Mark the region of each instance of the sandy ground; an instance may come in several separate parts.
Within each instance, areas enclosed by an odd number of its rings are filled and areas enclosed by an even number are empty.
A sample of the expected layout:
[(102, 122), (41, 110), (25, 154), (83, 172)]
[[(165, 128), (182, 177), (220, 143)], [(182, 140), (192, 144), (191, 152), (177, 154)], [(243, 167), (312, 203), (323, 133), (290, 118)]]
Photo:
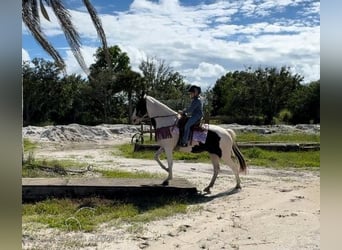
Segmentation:
[[(118, 226), (110, 222), (100, 226), (96, 231), (91, 233), (73, 232), (65, 232), (32, 224), (23, 224), (22, 249), (29, 249), (137, 249), (267, 249), (320, 249), (320, 177), (319, 172), (302, 171), (283, 171), (251, 166), (247, 175), (242, 175), (242, 191), (235, 193), (229, 192), (235, 185), (235, 180), (229, 168), (221, 165), (221, 171), (214, 187), (207, 200), (199, 204), (189, 205), (189, 213), (176, 216), (142, 225), (138, 233), (130, 233), (129, 225), (122, 225)], [(36, 159), (46, 158), (53, 159), (70, 159), (89, 163), (95, 168), (109, 169), (118, 168), (131, 171), (141, 170), (146, 171), (165, 173), (154, 160), (142, 160), (126, 159), (113, 155), (113, 145), (131, 140), (129, 135), (123, 134), (108, 140), (93, 142), (41, 142), (41, 146), (36, 150), (34, 155)], [(185, 178), (195, 185), (201, 191), (209, 182), (212, 174), (212, 165), (202, 163), (187, 163), (176, 161), (174, 165), (174, 176)], [(203, 209), (196, 209), (199, 205)]]

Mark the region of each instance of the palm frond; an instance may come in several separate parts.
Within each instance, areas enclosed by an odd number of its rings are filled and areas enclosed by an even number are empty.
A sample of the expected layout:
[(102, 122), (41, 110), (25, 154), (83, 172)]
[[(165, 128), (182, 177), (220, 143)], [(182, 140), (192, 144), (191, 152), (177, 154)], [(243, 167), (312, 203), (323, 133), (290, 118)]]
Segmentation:
[(22, 2), (22, 19), (24, 23), (27, 27), (35, 39), (42, 47), (54, 60), (58, 67), (65, 71), (65, 65), (64, 61), (58, 52), (46, 38), (44, 32), (41, 30), (39, 14), (38, 9), (38, 5), (36, 0), (26, 0)]
[(52, 9), (54, 12), (58, 20), (65, 35), (67, 41), (71, 49), (74, 56), (81, 67), (87, 74), (88, 75), (89, 74), (89, 70), (87, 67), (80, 49), (81, 46), (80, 37), (71, 20), (71, 16), (67, 9), (64, 7), (61, 1), (55, 1), (51, 0), (50, 2)]
[[(50, 19), (47, 11), (44, 5), (51, 7), (59, 22), (72, 52), (78, 63), (86, 74), (89, 76), (89, 70), (84, 60), (81, 50), (81, 42), (80, 37), (71, 20), (71, 16), (69, 12), (62, 3), (62, 0), (22, 0), (22, 20), (32, 34), (35, 39), (41, 46), (54, 60), (58, 67), (60, 67), (65, 74), (65, 62), (58, 52), (48, 40), (47, 40), (45, 35), (41, 28), (39, 10), (39, 6), (43, 17), (49, 21)], [(82, 0), (90, 15), (98, 35), (98, 36), (102, 43), (106, 61), (109, 67), (111, 66), (111, 62), (109, 50), (107, 44), (105, 33), (100, 20), (95, 9), (89, 0)]]
[(103, 49), (105, 55), (105, 59), (109, 68), (111, 65), (111, 61), (109, 52), (107, 44), (106, 36), (102, 26), (101, 20), (99, 18), (95, 9), (89, 0), (83, 0), (83, 2), (87, 9), (89, 14), (90, 14), (92, 20), (98, 35), (98, 36), (102, 43)]
[(45, 19), (47, 19), (49, 22), (50, 20), (49, 16), (44, 6), (43, 1), (44, 0), (40, 0), (40, 4), (41, 12)]

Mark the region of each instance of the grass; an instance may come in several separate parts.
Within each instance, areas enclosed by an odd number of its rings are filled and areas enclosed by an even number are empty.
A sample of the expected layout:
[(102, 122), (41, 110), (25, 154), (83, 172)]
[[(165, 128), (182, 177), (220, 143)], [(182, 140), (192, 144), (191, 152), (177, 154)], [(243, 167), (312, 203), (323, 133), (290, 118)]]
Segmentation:
[[(76, 170), (87, 169), (87, 163), (80, 163), (75, 161), (63, 160), (32, 160), (29, 162), (24, 164), (22, 168), (22, 177), (27, 177), (31, 178), (40, 177), (58, 177), (63, 176), (68, 174), (68, 170)], [(109, 178), (130, 178), (134, 179), (141, 178), (160, 178), (164, 176), (156, 173), (151, 173), (143, 171), (138, 171), (132, 172), (120, 170), (117, 170), (93, 170), (94, 172), (99, 173), (104, 177)]]
[[(244, 149), (241, 150), (247, 162), (247, 164), (273, 168), (278, 169), (294, 168), (312, 170), (316, 170), (320, 168), (320, 151), (309, 151), (289, 152), (271, 151), (265, 150), (255, 147), (256, 148)], [(237, 138), (238, 142), (277, 142), (300, 143), (320, 143), (320, 135), (318, 134), (297, 133), (285, 134), (271, 134), (243, 133), (238, 133)]]
[[(133, 149), (133, 145), (129, 144), (123, 144), (117, 146), (120, 155), (127, 158), (144, 159), (153, 159), (154, 157), (154, 151), (142, 151), (134, 152)], [(205, 152), (203, 153), (196, 154), (177, 151), (175, 151), (173, 156), (175, 160), (182, 160), (190, 162), (199, 162), (197, 161), (204, 162), (209, 162), (208, 153)], [(159, 158), (163, 160), (167, 158), (163, 152)], [(113, 153), (116, 154), (118, 153)]]
[(282, 142), (303, 143), (308, 143), (306, 142), (315, 143), (319, 143), (320, 141), (320, 135), (314, 134), (299, 133), (283, 134), (269, 134), (247, 133), (237, 133), (237, 141), (240, 142)]
[(24, 152), (28, 152), (33, 151), (36, 147), (37, 149), (37, 144), (25, 138), (24, 139), (23, 141), (24, 145)]
[(283, 152), (269, 151), (258, 148), (251, 148), (249, 149), (245, 149), (241, 150), (245, 158), (248, 165), (253, 165), (267, 167), (271, 167), (277, 169), (295, 168), (309, 170), (318, 170), (320, 167), (320, 151), (287, 152)]
[(33, 156), (29, 159), (23, 164), (22, 169), (22, 177), (28, 177), (32, 178), (39, 177), (56, 177), (67, 174), (67, 169), (86, 169), (86, 168), (88, 164), (84, 163), (80, 163), (75, 161), (69, 160), (35, 160)]
[(143, 178), (159, 178), (163, 176), (159, 174), (146, 172), (144, 171), (128, 172), (120, 170), (98, 170), (97, 172), (101, 173), (103, 177), (114, 178), (130, 178), (134, 179)]
[[(277, 169), (298, 168), (298, 169), (317, 170), (320, 166), (320, 151), (310, 151), (288, 152), (270, 151), (261, 149), (256, 147), (257, 148), (241, 149), (241, 150), (246, 160), (248, 165), (252, 165), (270, 167)], [(242, 133), (237, 133), (237, 142), (276, 142), (299, 143), (320, 143), (320, 135), (314, 134), (299, 133), (285, 134), (272, 134)], [(154, 155), (154, 151), (145, 151), (133, 152), (133, 147), (130, 143), (117, 146), (121, 155), (127, 158), (146, 159), (153, 159)], [(174, 160), (182, 160), (190, 162), (210, 162), (208, 155), (208, 153), (204, 153), (194, 154), (175, 151), (173, 156)], [(165, 154), (161, 154), (161, 160), (166, 160)]]
[(49, 227), (67, 231), (81, 231), (88, 232), (96, 230), (97, 226), (103, 223), (112, 223), (117, 225), (121, 223), (144, 223), (163, 218), (180, 213), (186, 213), (189, 201), (180, 198), (174, 199), (169, 199), (161, 197), (140, 198), (134, 197), (134, 199), (123, 201), (117, 201), (93, 197), (85, 199), (52, 199), (32, 204), (23, 204), (22, 211), (22, 219), (23, 223), (31, 223), (33, 222), (45, 224)]

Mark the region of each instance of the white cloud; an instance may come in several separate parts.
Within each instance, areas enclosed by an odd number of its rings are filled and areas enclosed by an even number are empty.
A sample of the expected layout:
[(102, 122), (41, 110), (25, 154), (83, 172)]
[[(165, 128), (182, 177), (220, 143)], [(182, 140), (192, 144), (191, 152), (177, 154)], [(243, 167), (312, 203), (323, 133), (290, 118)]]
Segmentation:
[(23, 47), (22, 50), (22, 62), (26, 61), (30, 61), (31, 59), (29, 54)]
[[(82, 75), (82, 76), (86, 77), (86, 76), (85, 72), (81, 69), (71, 50), (69, 48), (66, 52), (66, 55), (65, 62), (67, 66), (66, 68), (67, 74), (73, 74), (73, 73)], [(86, 64), (89, 66), (93, 63), (94, 63), (94, 57), (93, 55), (95, 54), (97, 47), (93, 47), (83, 46), (81, 49), (82, 54), (84, 58)]]
[(129, 55), (131, 66), (132, 64), (132, 70), (139, 72), (140, 71), (138, 67), (143, 59), (144, 61), (147, 57), (146, 53), (142, 50), (137, 48), (137, 47), (132, 46), (128, 46), (122, 45), (119, 44), (119, 46), (122, 51), (127, 53), (127, 55)]
[(185, 70), (185, 71), (189, 77), (193, 77), (194, 78), (198, 81), (203, 78), (207, 78), (216, 77), (225, 73), (227, 71), (220, 65), (216, 64), (212, 64), (205, 62), (201, 62), (196, 69), (191, 69)]
[(308, 64), (304, 64), (292, 65), (291, 69), (292, 73), (302, 75), (300, 76), (306, 75), (306, 78), (304, 83), (308, 83), (320, 79), (320, 64), (314, 64), (306, 63)]
[[(274, 66), (288, 66), (293, 67), (294, 72), (303, 75), (306, 81), (319, 79), (320, 51), (320, 30), (319, 21), (317, 25), (304, 18), (308, 13), (317, 14), (319, 10), (319, 1), (308, 4), (306, 0), (271, 0), (257, 1), (253, 0), (243, 1), (217, 1), (210, 4), (202, 3), (196, 6), (183, 6), (179, 0), (161, 0), (157, 2), (145, 0), (134, 0), (130, 6), (129, 11), (119, 12), (114, 15), (104, 14), (101, 18), (109, 46), (118, 45), (130, 58), (133, 69), (136, 70), (142, 59), (151, 56), (164, 60), (185, 76), (187, 81), (199, 83), (203, 85), (211, 85), (220, 77), (228, 71), (243, 70), (247, 66), (257, 67), (261, 65)], [(94, 62), (93, 55), (97, 47), (101, 46), (98, 40), (96, 32), (88, 13), (84, 12), (72, 11), (72, 15), (82, 39), (84, 45), (82, 49), (88, 65)], [(294, 20), (284, 18), (277, 20), (273, 18), (272, 22), (264, 19), (256, 21), (258, 16), (272, 15), (276, 12), (283, 12), (286, 6), (297, 6), (305, 1), (307, 8), (303, 9), (303, 20), (296, 16)], [(68, 72), (81, 72), (71, 52), (68, 52), (66, 57)], [(49, 24), (43, 22), (50, 35), (61, 34), (58, 23), (53, 21)], [(253, 16), (253, 23), (243, 23), (244, 19)], [(240, 23), (233, 23), (238, 19)]]

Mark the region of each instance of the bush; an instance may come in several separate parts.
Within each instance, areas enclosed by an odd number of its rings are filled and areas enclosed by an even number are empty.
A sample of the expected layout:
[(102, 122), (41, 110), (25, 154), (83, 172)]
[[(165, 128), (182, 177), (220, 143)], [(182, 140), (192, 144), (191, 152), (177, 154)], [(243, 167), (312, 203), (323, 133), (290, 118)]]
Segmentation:
[(273, 118), (273, 123), (276, 124), (289, 124), (293, 116), (291, 112), (287, 109), (282, 109), (284, 110), (281, 110), (277, 116)]

